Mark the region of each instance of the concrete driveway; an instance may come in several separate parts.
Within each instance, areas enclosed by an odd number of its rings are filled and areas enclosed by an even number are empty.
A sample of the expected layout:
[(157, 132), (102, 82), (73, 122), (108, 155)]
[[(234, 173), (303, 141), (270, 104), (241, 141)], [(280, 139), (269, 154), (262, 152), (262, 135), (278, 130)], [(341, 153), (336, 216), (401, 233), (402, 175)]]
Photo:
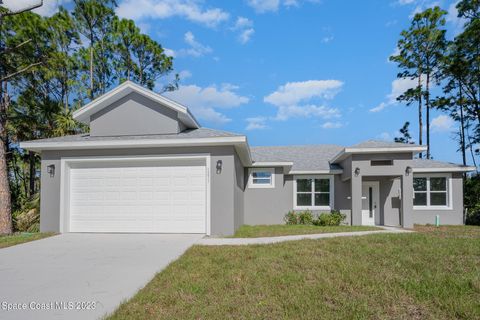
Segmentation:
[[(114, 310), (123, 301), (131, 297), (160, 271), (202, 237), (202, 235), (156, 234), (64, 234), (7, 248), (0, 249), (0, 319), (97, 319)], [(15, 307), (27, 310), (4, 310)]]

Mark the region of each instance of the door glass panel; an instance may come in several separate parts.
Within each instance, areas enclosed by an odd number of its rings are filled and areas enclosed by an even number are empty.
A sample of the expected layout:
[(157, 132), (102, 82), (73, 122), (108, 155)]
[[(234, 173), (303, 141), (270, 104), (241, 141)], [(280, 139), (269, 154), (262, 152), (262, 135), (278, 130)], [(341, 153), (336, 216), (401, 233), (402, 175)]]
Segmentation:
[(373, 191), (372, 187), (369, 187), (369, 217), (372, 218), (373, 216), (373, 202), (372, 204), (373, 200), (372, 197)]

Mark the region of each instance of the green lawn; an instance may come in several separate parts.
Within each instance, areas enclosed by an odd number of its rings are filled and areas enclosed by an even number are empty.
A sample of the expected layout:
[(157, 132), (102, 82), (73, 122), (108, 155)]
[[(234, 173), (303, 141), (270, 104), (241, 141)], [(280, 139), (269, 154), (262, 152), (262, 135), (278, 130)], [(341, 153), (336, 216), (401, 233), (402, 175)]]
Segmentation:
[(262, 237), (281, 236), (288, 235), (311, 234), (324, 233), (347, 232), (358, 231), (381, 230), (381, 228), (364, 226), (325, 226), (303, 225), (257, 225), (253, 226), (247, 225), (242, 225), (232, 237), (237, 238), (251, 238)]
[(447, 228), (417, 227), (418, 233), (400, 234), (381, 234), (357, 237), (294, 241), (268, 245), (234, 246), (194, 246), (179, 259), (170, 265), (129, 301), (121, 305), (109, 319), (321, 319), (480, 319), (480, 227), (461, 227)]
[(12, 235), (0, 236), (0, 248), (3, 248), (8, 247), (27, 242), (37, 240), (55, 235), (55, 233), (16, 233)]

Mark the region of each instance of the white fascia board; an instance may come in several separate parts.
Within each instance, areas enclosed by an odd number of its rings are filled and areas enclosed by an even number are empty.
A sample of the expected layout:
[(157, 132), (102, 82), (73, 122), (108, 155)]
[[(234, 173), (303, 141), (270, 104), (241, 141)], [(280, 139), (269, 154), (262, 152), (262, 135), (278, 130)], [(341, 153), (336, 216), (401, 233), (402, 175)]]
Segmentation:
[(179, 117), (189, 125), (194, 128), (198, 128), (201, 126), (189, 111), (188, 108), (178, 103), (152, 91), (142, 87), (130, 81), (127, 81), (116, 88), (101, 96), (87, 104), (73, 113), (73, 118), (78, 121), (87, 124), (90, 122), (90, 116), (106, 107), (111, 103), (114, 98), (116, 101), (124, 97), (133, 92), (136, 92), (150, 99), (168, 107), (178, 112)]
[(427, 173), (446, 172), (467, 172), (474, 171), (477, 169), (474, 167), (470, 166), (468, 167), (459, 167), (431, 168), (412, 168), (413, 173)]
[(169, 140), (149, 139), (122, 140), (80, 141), (58, 142), (20, 142), (20, 148), (37, 152), (51, 150), (74, 150), (91, 149), (142, 148), (188, 146), (220, 146), (233, 145), (237, 152), (241, 161), (244, 166), (251, 166), (252, 163), (250, 151), (247, 140), (245, 136), (240, 136), (236, 137), (201, 138), (192, 139), (173, 139)]
[(223, 137), (219, 138), (198, 138), (176, 139), (142, 139), (120, 140), (105, 140), (83, 141), (76, 141), (34, 142), (21, 142), (20, 145), (21, 148), (33, 151), (52, 150), (88, 149), (98, 149), (105, 148), (109, 149), (116, 148), (136, 148), (162, 146), (174, 146), (197, 145), (207, 146), (208, 145), (229, 145), (246, 142), (245, 137)]
[(421, 152), (426, 151), (428, 147), (424, 146), (408, 146), (406, 147), (390, 147), (368, 148), (346, 148), (338, 153), (331, 161), (331, 163), (335, 163), (344, 159), (349, 155), (354, 154), (363, 154), (384, 153), (395, 153), (399, 152), (403, 153), (407, 152), (411, 152), (415, 154)]
[(288, 174), (302, 175), (311, 174), (311, 175), (316, 174), (342, 174), (343, 172), (343, 170), (339, 169), (334, 169), (330, 170), (298, 170), (290, 171)]
[(284, 167), (293, 166), (293, 162), (263, 162), (257, 161), (252, 164), (252, 167)]

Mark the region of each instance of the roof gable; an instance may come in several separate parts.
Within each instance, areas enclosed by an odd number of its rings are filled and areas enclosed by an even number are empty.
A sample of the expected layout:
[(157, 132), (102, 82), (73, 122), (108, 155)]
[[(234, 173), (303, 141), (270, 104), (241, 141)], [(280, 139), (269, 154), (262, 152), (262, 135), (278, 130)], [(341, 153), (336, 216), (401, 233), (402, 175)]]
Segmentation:
[(73, 113), (73, 118), (76, 120), (86, 124), (90, 124), (91, 116), (110, 106), (113, 103), (132, 93), (136, 93), (178, 113), (178, 119), (184, 124), (186, 128), (200, 128), (199, 124), (195, 118), (186, 107), (163, 96), (140, 86), (130, 81), (127, 81), (114, 89), (101, 96), (87, 104)]

